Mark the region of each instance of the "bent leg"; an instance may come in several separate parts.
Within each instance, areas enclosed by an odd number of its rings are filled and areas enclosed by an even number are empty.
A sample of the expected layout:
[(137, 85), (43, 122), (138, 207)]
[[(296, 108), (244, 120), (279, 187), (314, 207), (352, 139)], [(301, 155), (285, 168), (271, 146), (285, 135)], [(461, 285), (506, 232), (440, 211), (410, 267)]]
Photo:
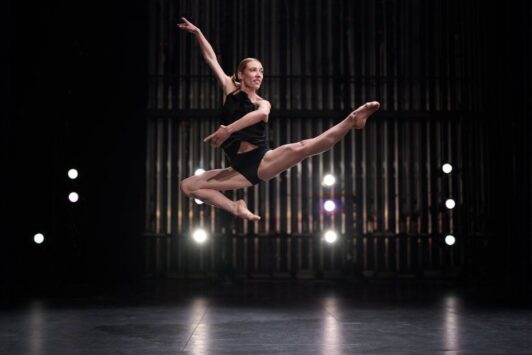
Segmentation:
[(341, 122), (316, 137), (295, 143), (283, 145), (273, 150), (268, 151), (261, 162), (258, 172), (259, 179), (266, 181), (297, 164), (306, 158), (326, 151), (330, 149), (349, 132), (354, 128), (360, 129), (364, 128), (367, 118), (377, 111), (380, 106), (378, 102), (370, 102), (361, 106), (350, 114)]
[(253, 185), (239, 173), (231, 168), (218, 169), (207, 171), (200, 175), (189, 177), (180, 182), (181, 191), (190, 197), (199, 199), (208, 204), (225, 210), (236, 216), (251, 220), (259, 220), (260, 217), (250, 212), (243, 200), (233, 201), (227, 198), (221, 191), (236, 189), (252, 186)]

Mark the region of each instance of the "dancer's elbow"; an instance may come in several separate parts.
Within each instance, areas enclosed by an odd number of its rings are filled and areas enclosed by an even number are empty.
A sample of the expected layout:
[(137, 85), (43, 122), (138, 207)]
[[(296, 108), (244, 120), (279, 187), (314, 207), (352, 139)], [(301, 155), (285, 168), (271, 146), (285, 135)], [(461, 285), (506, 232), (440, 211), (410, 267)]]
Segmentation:
[(261, 121), (263, 121), (267, 122), (269, 117), (270, 111), (271, 106), (268, 101), (264, 100), (259, 104), (259, 108), (258, 109)]
[(260, 121), (262, 121), (267, 122), (269, 117), (269, 110), (268, 112), (262, 111), (259, 116), (260, 117)]

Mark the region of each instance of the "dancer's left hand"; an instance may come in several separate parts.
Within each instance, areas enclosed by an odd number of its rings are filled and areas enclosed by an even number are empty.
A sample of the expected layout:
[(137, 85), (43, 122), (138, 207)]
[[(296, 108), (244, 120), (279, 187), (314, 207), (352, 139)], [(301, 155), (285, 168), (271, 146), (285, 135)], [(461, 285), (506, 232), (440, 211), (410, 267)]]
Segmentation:
[(205, 142), (211, 141), (211, 145), (216, 148), (220, 147), (223, 142), (231, 135), (230, 128), (229, 130), (228, 126), (221, 125), (219, 129), (215, 132), (204, 139), (204, 143)]
[(181, 18), (183, 22), (178, 24), (177, 23), (177, 27), (191, 33), (195, 33), (198, 32), (199, 29), (185, 18), (186, 17), (181, 17)]

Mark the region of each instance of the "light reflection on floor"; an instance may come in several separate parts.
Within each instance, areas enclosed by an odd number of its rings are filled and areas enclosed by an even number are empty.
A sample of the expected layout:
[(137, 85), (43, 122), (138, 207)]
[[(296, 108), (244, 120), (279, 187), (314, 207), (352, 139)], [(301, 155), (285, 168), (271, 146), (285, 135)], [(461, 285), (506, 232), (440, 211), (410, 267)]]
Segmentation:
[(21, 303), (14, 307), (0, 309), (0, 354), (93, 354), (106, 353), (147, 354), (188, 353), (192, 354), (273, 352), (306, 354), (379, 353), (409, 352), (414, 353), (462, 352), (469, 353), (523, 353), (532, 348), (532, 308), (530, 304), (520, 305), (483, 300), (445, 287), (430, 285), (372, 284), (292, 283), (259, 282), (228, 285), (209, 284), (201, 286), (193, 286), (176, 283), (159, 288), (158, 284), (129, 289), (125, 292), (102, 290), (93, 295), (73, 294), (37, 299)]

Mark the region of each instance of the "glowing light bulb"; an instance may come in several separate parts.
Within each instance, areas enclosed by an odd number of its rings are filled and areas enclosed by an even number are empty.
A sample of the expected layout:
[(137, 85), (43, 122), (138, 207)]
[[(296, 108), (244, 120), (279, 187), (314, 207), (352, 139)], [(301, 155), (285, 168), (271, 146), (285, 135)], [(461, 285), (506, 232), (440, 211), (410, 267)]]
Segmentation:
[(453, 169), (452, 165), (448, 163), (446, 163), (442, 165), (442, 171), (446, 174), (450, 174)]
[(33, 239), (36, 244), (42, 244), (44, 241), (44, 235), (42, 233), (39, 233), (35, 234)]
[(70, 169), (67, 174), (69, 178), (73, 180), (77, 178), (78, 176), (78, 171), (75, 169)]
[(330, 174), (326, 174), (328, 175), (325, 175), (322, 181), (322, 184), (325, 186), (331, 186), (335, 184), (335, 180), (336, 180), (334, 176)]
[(78, 193), (74, 192), (71, 192), (68, 197), (69, 199), (72, 203), (76, 203), (79, 199), (79, 197)]
[(324, 238), (327, 243), (334, 243), (337, 239), (337, 234), (335, 231), (329, 230), (331, 231), (327, 231), (324, 235)]
[(200, 244), (204, 243), (207, 239), (207, 234), (205, 230), (202, 229), (198, 229), (194, 231), (193, 236), (194, 241)]
[(445, 205), (448, 209), (452, 209), (454, 208), (456, 204), (454, 200), (452, 199), (447, 199), (445, 203)]
[(456, 240), (454, 236), (452, 235), (447, 235), (445, 238), (445, 242), (446, 244), (452, 246), (450, 245), (454, 245)]
[(336, 209), (336, 205), (333, 200), (328, 200), (324, 202), (324, 208), (327, 212), (331, 212), (335, 210)]

